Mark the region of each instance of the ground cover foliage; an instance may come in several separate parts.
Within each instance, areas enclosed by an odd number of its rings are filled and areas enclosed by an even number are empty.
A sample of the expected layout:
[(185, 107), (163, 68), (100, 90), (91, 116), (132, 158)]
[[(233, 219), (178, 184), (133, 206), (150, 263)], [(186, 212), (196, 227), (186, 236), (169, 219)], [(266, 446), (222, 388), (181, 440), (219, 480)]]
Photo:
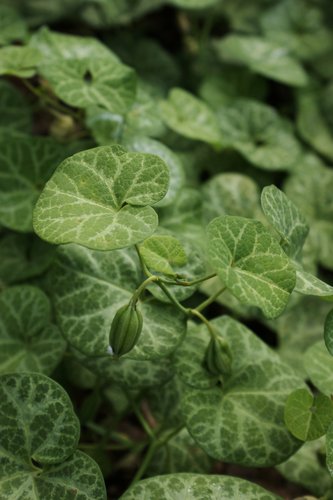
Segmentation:
[(0, 499), (107, 499), (259, 499), (292, 498), (306, 493), (327, 500), (333, 498), (333, 273), (333, 8), (329, 0), (63, 0), (55, 2), (36, 0), (0, 0)]

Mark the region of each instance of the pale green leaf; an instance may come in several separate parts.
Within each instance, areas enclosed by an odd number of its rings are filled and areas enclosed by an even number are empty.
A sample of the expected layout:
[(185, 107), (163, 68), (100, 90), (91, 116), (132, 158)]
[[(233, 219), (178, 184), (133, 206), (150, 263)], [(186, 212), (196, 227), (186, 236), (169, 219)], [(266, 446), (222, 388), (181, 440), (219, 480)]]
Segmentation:
[(209, 475), (185, 473), (158, 476), (141, 481), (122, 495), (121, 500), (175, 500), (188, 498), (202, 500), (277, 500), (280, 498), (258, 485), (237, 477), (217, 475)]
[(232, 373), (222, 386), (218, 384), (218, 377), (212, 375), (205, 369), (204, 362), (205, 352), (210, 339), (207, 329), (203, 326), (191, 328), (184, 342), (177, 351), (176, 364), (177, 373), (183, 382), (182, 409), (188, 430), (197, 443), (213, 458), (227, 462), (257, 467), (276, 464), (288, 458), (299, 446), (299, 442), (292, 437), (286, 428), (283, 419), (284, 403), (291, 389), (303, 386), (302, 382), (287, 365), (283, 363), (275, 353), (242, 324), (227, 316), (223, 316), (211, 322), (216, 332), (228, 342), (232, 355)]
[(66, 343), (57, 327), (51, 321), (51, 307), (48, 297), (38, 288), (28, 285), (5, 288), (0, 294), (0, 373), (13, 372), (32, 371), (50, 374), (61, 360), (66, 347)]
[(113, 56), (111, 57), (97, 57), (82, 59), (72, 59), (56, 60), (42, 66), (41, 71), (43, 76), (48, 82), (55, 94), (68, 105), (81, 108), (86, 108), (90, 106), (99, 106), (114, 113), (124, 114), (130, 107), (134, 101), (136, 90), (136, 77), (134, 71), (126, 66), (114, 60)]
[(333, 356), (333, 308), (328, 314), (325, 321), (324, 332), (324, 337), (326, 346), (331, 355)]
[(0, 223), (7, 227), (17, 231), (32, 232), (32, 215), (33, 209), (43, 187), (52, 174), (59, 162), (64, 159), (67, 154), (67, 149), (50, 138), (25, 136), (15, 137), (5, 137), (0, 138)]
[(261, 195), (261, 203), (264, 214), (270, 223), (278, 233), (282, 240), (280, 244), (285, 252), (290, 258), (295, 259), (300, 252), (303, 246), (309, 231), (309, 227), (303, 215), (299, 210), (287, 197), (282, 191), (275, 186), (271, 185), (264, 188)]
[[(128, 302), (141, 280), (141, 276), (138, 259), (135, 252), (127, 250), (108, 252), (92, 251), (79, 246), (71, 245), (59, 248), (58, 258), (54, 266), (51, 278), (54, 301), (58, 321), (63, 334), (70, 344), (83, 353), (89, 356), (106, 354), (109, 343), (109, 332), (112, 320), (117, 310)], [(137, 305), (143, 316), (143, 330), (137, 345), (126, 356), (135, 359), (157, 359), (171, 354), (177, 347), (185, 333), (185, 317), (171, 305), (160, 304), (156, 301), (142, 301)], [(112, 363), (110, 355), (107, 362)]]
[(19, 91), (8, 82), (4, 80), (0, 80), (0, 107), (1, 111), (0, 116), (0, 135), (6, 134), (9, 130), (11, 134), (15, 131), (29, 132), (31, 128), (31, 117), (32, 113), (30, 107), (20, 91)]
[(139, 153), (128, 153), (119, 146), (104, 146), (78, 153), (62, 162), (44, 189), (38, 201), (34, 214), (34, 229), (40, 237), (53, 243), (78, 243), (93, 249), (108, 250), (134, 245), (152, 234), (157, 226), (157, 213), (150, 207), (166, 195), (169, 179), (168, 168), (162, 160), (154, 155)]
[(173, 88), (170, 92), (167, 100), (160, 103), (160, 108), (162, 117), (168, 126), (176, 132), (188, 138), (206, 142), (214, 146), (219, 147), (222, 139), (217, 120), (212, 110), (202, 101), (186, 91), (179, 88)]
[(213, 220), (208, 227), (208, 238), (210, 261), (222, 282), (242, 303), (260, 307), (268, 318), (273, 318), (282, 313), (288, 303), (289, 297), (295, 285), (296, 273), (291, 263), (279, 245), (269, 231), (258, 221), (235, 216), (222, 216)]
[(27, 28), (25, 23), (23, 19), (16, 10), (9, 5), (0, 5), (0, 45), (5, 45), (13, 41), (19, 40), (23, 40), (26, 36), (27, 32)]
[(288, 50), (284, 45), (280, 45), (266, 39), (253, 36), (248, 36), (235, 34), (231, 34), (216, 42), (215, 47), (218, 55), (223, 62), (227, 62), (245, 65), (251, 70), (274, 80), (296, 87), (306, 85), (308, 81), (307, 75), (300, 63), (289, 54)]
[(322, 394), (314, 396), (306, 389), (297, 389), (290, 394), (286, 402), (285, 413), (285, 421), (288, 428), (295, 437), (303, 441), (309, 441), (317, 439), (326, 433), (329, 426), (333, 419), (333, 403), (330, 398)]
[(328, 284), (324, 282), (314, 275), (305, 271), (301, 268), (296, 267), (296, 273), (296, 280), (295, 291), (304, 295), (310, 295), (322, 297), (333, 297), (333, 287)]
[(254, 101), (239, 99), (232, 104), (218, 110), (217, 118), (222, 135), (224, 146), (234, 148), (246, 158), (249, 162), (258, 167), (269, 170), (288, 170), (292, 168), (299, 157), (301, 151), (299, 143), (293, 134), (292, 129), (289, 122), (279, 116), (276, 110), (265, 104)]
[(327, 470), (320, 459), (324, 457), (324, 444), (321, 439), (315, 441), (307, 442), (291, 457), (285, 462), (277, 466), (277, 470), (289, 481), (302, 486), (307, 489), (312, 493), (319, 497), (324, 496), (327, 491), (331, 489), (332, 485), (332, 480)]
[(320, 340), (307, 349), (303, 359), (306, 372), (313, 385), (317, 387), (320, 391), (328, 396), (333, 395), (333, 357), (327, 350), (322, 340)]
[(16, 76), (22, 78), (29, 78), (35, 75), (40, 59), (40, 55), (37, 49), (24, 46), (10, 46), (6, 47), (0, 48), (0, 75), (5, 75)]
[(177, 239), (172, 236), (160, 234), (162, 235), (154, 235), (146, 239), (140, 246), (140, 252), (147, 266), (156, 272), (173, 275), (175, 274), (173, 267), (174, 265), (182, 267), (187, 263), (187, 259), (185, 251), (181, 243)]

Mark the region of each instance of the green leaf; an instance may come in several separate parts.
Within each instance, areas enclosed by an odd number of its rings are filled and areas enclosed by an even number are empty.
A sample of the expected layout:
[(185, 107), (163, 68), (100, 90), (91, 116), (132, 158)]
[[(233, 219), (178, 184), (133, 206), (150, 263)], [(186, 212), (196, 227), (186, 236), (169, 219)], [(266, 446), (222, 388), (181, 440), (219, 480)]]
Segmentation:
[(136, 90), (136, 77), (134, 71), (126, 66), (116, 61), (113, 56), (109, 57), (102, 56), (93, 58), (56, 60), (42, 66), (41, 71), (43, 76), (48, 82), (55, 94), (68, 105), (80, 108), (86, 108), (90, 106), (100, 106), (114, 113), (124, 114), (130, 107), (134, 101)]
[(178, 7), (184, 8), (187, 9), (202, 9), (213, 6), (213, 5), (217, 4), (219, 0), (169, 0), (169, 4), (170, 3)]
[(221, 146), (221, 135), (215, 115), (205, 103), (191, 94), (179, 88), (174, 88), (169, 92), (168, 100), (161, 102), (160, 107), (162, 117), (168, 126), (176, 132), (190, 139), (199, 140), (206, 142), (216, 147)]
[(24, 46), (10, 46), (6, 47), (0, 48), (0, 75), (5, 75), (16, 76), (22, 78), (29, 78), (35, 75), (40, 59), (40, 54), (36, 49)]
[(237, 173), (224, 173), (214, 176), (202, 186), (203, 201), (203, 215), (208, 224), (212, 219), (221, 215), (232, 215), (256, 218), (260, 214), (259, 195), (259, 190), (257, 185), (250, 177)]
[(324, 337), (326, 346), (331, 355), (333, 356), (333, 308), (328, 314), (325, 321), (324, 332)]
[(298, 209), (287, 197), (284, 193), (275, 186), (271, 185), (264, 188), (261, 195), (261, 203), (264, 214), (270, 223), (278, 233), (282, 240), (281, 245), (286, 254), (291, 258), (295, 259), (301, 250), (309, 231), (309, 227), (303, 215)]
[(139, 153), (127, 153), (119, 146), (103, 146), (78, 153), (62, 162), (46, 186), (38, 201), (34, 214), (34, 227), (37, 234), (42, 238), (53, 243), (77, 243), (93, 249), (108, 250), (134, 245), (152, 234), (157, 226), (157, 213), (150, 207), (166, 194), (169, 180), (168, 168), (163, 161), (154, 155)]
[(306, 85), (308, 81), (307, 74), (297, 60), (292, 57), (284, 46), (263, 38), (235, 34), (231, 34), (218, 41), (215, 42), (215, 48), (220, 59), (225, 62), (245, 65), (251, 70), (269, 78), (296, 87)]
[(324, 457), (324, 443), (320, 440), (307, 442), (291, 457), (285, 462), (277, 466), (277, 470), (289, 481), (302, 486), (318, 497), (325, 496), (326, 492), (331, 489), (332, 483), (331, 478), (326, 468), (323, 464), (320, 459)]
[(333, 424), (331, 424), (327, 431), (326, 440), (327, 464), (327, 468), (332, 478), (333, 476)]
[(182, 266), (187, 263), (187, 259), (185, 251), (181, 243), (174, 237), (167, 235), (154, 235), (145, 240), (140, 246), (140, 252), (147, 266), (155, 271), (169, 275), (174, 275), (173, 265)]
[(299, 293), (306, 295), (310, 295), (322, 297), (333, 297), (333, 287), (324, 282), (317, 277), (305, 271), (301, 268), (296, 267), (297, 276), (295, 290)]
[(59, 162), (66, 156), (67, 152), (65, 148), (50, 138), (23, 136), (18, 137), (0, 137), (0, 223), (7, 227), (17, 231), (32, 232), (32, 211), (44, 185), (51, 175)]
[(268, 318), (273, 318), (282, 313), (286, 306), (290, 295), (295, 285), (295, 271), (292, 265), (272, 235), (259, 221), (233, 216), (222, 216), (213, 220), (208, 227), (208, 240), (210, 261), (221, 280), (233, 294), (243, 303), (260, 307)]
[[(117, 310), (122, 306), (128, 303), (134, 291), (141, 282), (141, 276), (138, 259), (135, 252), (126, 250), (109, 252), (91, 251), (80, 246), (71, 245), (61, 247), (50, 278), (58, 322), (63, 333), (68, 342), (77, 349), (88, 356), (101, 355), (107, 355), (110, 325)], [(135, 348), (126, 356), (137, 360), (150, 359), (156, 359), (167, 356), (175, 350), (181, 341), (186, 328), (184, 315), (170, 305), (161, 304), (156, 301), (143, 301), (137, 304), (143, 316), (143, 331)], [(110, 356), (107, 363), (111, 363)], [(93, 337), (90, 331), (94, 331)]]
[(327, 350), (322, 340), (320, 340), (307, 349), (304, 355), (304, 366), (309, 379), (321, 392), (330, 397), (333, 393), (333, 357)]
[(249, 162), (258, 167), (268, 170), (288, 170), (292, 168), (299, 157), (301, 151), (300, 145), (292, 132), (292, 129), (289, 122), (279, 116), (276, 110), (265, 104), (254, 101), (238, 99), (236, 102), (219, 110), (217, 116), (223, 139), (223, 143), (225, 147), (231, 147), (235, 149), (245, 157)]
[(156, 498), (160, 500), (173, 500), (177, 498), (196, 498), (204, 500), (277, 500), (280, 498), (261, 487), (255, 484), (240, 478), (229, 476), (178, 473), (180, 474), (174, 474), (158, 476), (141, 481), (127, 491), (121, 496), (121, 500), (144, 500)]
[(322, 394), (314, 396), (306, 389), (299, 389), (292, 392), (288, 397), (285, 409), (285, 421), (288, 428), (294, 436), (303, 441), (309, 441), (317, 439), (326, 433), (329, 426), (333, 419), (333, 403), (330, 398)]
[(0, 496), (9, 500), (16, 500), (18, 494), (27, 499), (35, 500), (54, 497), (67, 498), (75, 492), (84, 500), (102, 500), (106, 499), (104, 482), (97, 464), (85, 454), (75, 450), (79, 437), (79, 422), (74, 412), (70, 399), (62, 387), (44, 375), (31, 373), (1, 375), (0, 422), (2, 437), (0, 449), (0, 457), (2, 465), (0, 473)]
[(26, 36), (27, 32), (27, 28), (25, 23), (23, 19), (14, 8), (9, 5), (0, 5), (0, 45), (5, 45), (17, 40), (23, 40)]
[(13, 86), (8, 82), (4, 80), (0, 80), (0, 106), (1, 110), (0, 117), (0, 135), (10, 132), (11, 134), (15, 131), (29, 132), (31, 128), (31, 110), (23, 95)]
[(22, 285), (5, 289), (0, 295), (0, 372), (36, 371), (50, 374), (61, 360), (66, 347), (66, 343), (57, 327), (51, 323), (51, 309), (49, 300), (45, 294), (37, 288), (29, 285)]
[(0, 282), (8, 285), (40, 275), (48, 268), (54, 256), (56, 248), (44, 242), (34, 235), (10, 233), (4, 235), (0, 240)]
[(227, 316), (223, 316), (211, 322), (217, 334), (228, 342), (233, 360), (231, 377), (222, 386), (218, 385), (218, 377), (211, 375), (204, 367), (205, 352), (210, 339), (207, 329), (203, 326), (191, 328), (184, 342), (176, 353), (176, 371), (183, 383), (182, 410), (188, 430), (200, 447), (213, 458), (227, 462), (257, 467), (273, 465), (284, 460), (297, 450), (299, 443), (289, 433), (284, 424), (283, 417), (284, 403), (291, 389), (301, 387), (302, 382), (286, 364), (257, 337), (242, 324)]
[(177, 435), (172, 438), (162, 447), (157, 450), (154, 455), (150, 465), (147, 471), (147, 476), (155, 476), (159, 474), (170, 474), (180, 472), (203, 473), (209, 473), (211, 466), (211, 461), (207, 455), (196, 444), (186, 429), (182, 429)]

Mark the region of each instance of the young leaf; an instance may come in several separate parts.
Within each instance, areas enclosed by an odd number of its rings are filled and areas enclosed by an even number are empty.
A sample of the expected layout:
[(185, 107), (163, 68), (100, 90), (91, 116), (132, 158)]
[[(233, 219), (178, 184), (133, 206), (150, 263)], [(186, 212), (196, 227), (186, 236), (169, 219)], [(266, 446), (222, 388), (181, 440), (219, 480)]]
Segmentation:
[(127, 491), (122, 495), (120, 500), (146, 500), (158, 495), (159, 500), (173, 500), (176, 498), (193, 498), (215, 500), (278, 500), (280, 498), (260, 486), (240, 478), (228, 476), (178, 473), (180, 474), (174, 474), (158, 476), (141, 481)]
[(299, 389), (292, 392), (288, 397), (285, 409), (285, 423), (292, 434), (297, 438), (303, 441), (309, 441), (317, 439), (326, 433), (329, 426), (333, 419), (333, 403), (330, 398), (322, 394), (314, 396), (306, 389)]
[(215, 115), (204, 102), (182, 89), (178, 88), (174, 88), (170, 92), (167, 100), (162, 102), (160, 106), (162, 117), (170, 128), (182, 135), (191, 139), (200, 140), (208, 143), (216, 147), (221, 146), (221, 135)]
[(268, 318), (273, 318), (282, 313), (286, 306), (290, 295), (295, 285), (296, 273), (291, 263), (269, 231), (259, 221), (233, 216), (222, 216), (213, 220), (208, 227), (208, 240), (210, 261), (221, 280), (233, 294), (243, 303), (260, 307)]
[(16, 76), (22, 78), (29, 78), (35, 75), (40, 59), (40, 55), (37, 49), (24, 46), (10, 46), (6, 47), (0, 48), (0, 75), (5, 75)]
[(304, 366), (309, 379), (321, 392), (330, 397), (333, 393), (333, 357), (327, 350), (322, 340), (320, 340), (307, 349), (304, 355)]
[(154, 235), (145, 240), (140, 246), (140, 252), (147, 266), (157, 272), (169, 275), (174, 275), (173, 265), (182, 266), (186, 264), (187, 260), (186, 254), (184, 249), (180, 242), (174, 237), (167, 235)]
[(264, 343), (242, 324), (227, 316), (223, 316), (210, 322), (217, 334), (227, 341), (232, 355), (232, 373), (222, 387), (218, 383), (218, 377), (210, 374), (204, 367), (205, 352), (210, 339), (207, 330), (204, 326), (190, 328), (185, 340), (176, 353), (176, 371), (183, 383), (182, 397), (182, 411), (190, 434), (209, 456), (222, 461), (256, 467), (269, 466), (287, 459), (299, 446), (299, 442), (292, 437), (286, 428), (283, 419), (283, 413), (285, 401), (292, 388), (296, 389), (303, 386), (301, 379), (270, 349)]
[(0, 137), (0, 223), (13, 230), (24, 232), (32, 232), (32, 212), (39, 195), (44, 185), (51, 175), (60, 161), (66, 156), (67, 152), (65, 148), (50, 138), (21, 136), (19, 137)]
[(290, 258), (295, 259), (301, 250), (309, 231), (309, 227), (303, 215), (298, 209), (287, 197), (284, 193), (273, 185), (264, 188), (261, 195), (261, 203), (263, 211), (267, 219), (278, 233), (282, 239), (280, 244), (285, 252)]
[(279, 45), (269, 40), (253, 36), (248, 36), (235, 34), (231, 34), (216, 42), (215, 47), (218, 55), (223, 62), (228, 62), (238, 64), (243, 64), (253, 71), (272, 79), (296, 87), (306, 85), (308, 81), (307, 74), (297, 60), (292, 57), (283, 45)]
[(281, 118), (275, 110), (269, 106), (255, 101), (239, 99), (231, 105), (219, 109), (217, 115), (218, 123), (222, 134), (224, 147), (233, 147), (246, 158), (249, 162), (258, 167), (268, 170), (288, 170), (292, 168), (299, 157), (301, 149), (297, 140), (293, 134), (290, 125), (286, 120)]
[(0, 377), (0, 425), (2, 436), (0, 448), (0, 456), (2, 467), (0, 473), (0, 494), (1, 498), (15, 499), (20, 492), (27, 498), (34, 500), (56, 496), (64, 499), (74, 491), (79, 491), (83, 500), (105, 500), (106, 496), (104, 483), (98, 466), (91, 458), (75, 450), (78, 442), (80, 426), (67, 393), (54, 381), (41, 374), (24, 373), (4, 375)]
[[(141, 277), (138, 259), (134, 251), (124, 251), (102, 252), (92, 251), (76, 245), (69, 245), (60, 248), (51, 276), (55, 309), (60, 327), (67, 341), (77, 349), (88, 356), (101, 355), (107, 355), (110, 325), (117, 310), (122, 306), (128, 303), (140, 282)], [(186, 330), (185, 316), (170, 305), (162, 304), (156, 301), (139, 301), (138, 306), (143, 316), (143, 330), (137, 345), (127, 356), (137, 360), (158, 359), (169, 355), (177, 348)], [(112, 364), (109, 356), (107, 361)], [(95, 335), (90, 335), (93, 330)]]
[(65, 350), (66, 343), (57, 327), (51, 323), (51, 311), (49, 299), (42, 291), (35, 287), (28, 285), (22, 285), (5, 289), (0, 295), (0, 372), (39, 371), (49, 375), (59, 362)]
[(77, 243), (93, 249), (108, 250), (134, 245), (152, 234), (157, 226), (157, 213), (150, 207), (166, 195), (169, 179), (168, 168), (163, 161), (154, 155), (139, 153), (127, 153), (119, 146), (104, 146), (78, 153), (63, 161), (45, 187), (37, 203), (34, 214), (34, 229), (40, 237), (52, 243)]

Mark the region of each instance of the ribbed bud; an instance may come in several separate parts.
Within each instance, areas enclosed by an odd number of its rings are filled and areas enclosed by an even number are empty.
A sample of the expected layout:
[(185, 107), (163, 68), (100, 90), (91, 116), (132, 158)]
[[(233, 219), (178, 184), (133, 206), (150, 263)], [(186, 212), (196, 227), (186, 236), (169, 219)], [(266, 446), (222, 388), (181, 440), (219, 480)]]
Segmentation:
[(232, 356), (227, 342), (223, 339), (219, 337), (212, 337), (206, 351), (205, 360), (206, 366), (209, 372), (215, 375), (221, 375), (223, 379), (231, 374), (232, 366)]
[(110, 346), (114, 355), (121, 356), (127, 353), (134, 348), (141, 334), (143, 323), (142, 313), (138, 310), (134, 304), (130, 303), (121, 307), (116, 313), (111, 325), (109, 339)]

